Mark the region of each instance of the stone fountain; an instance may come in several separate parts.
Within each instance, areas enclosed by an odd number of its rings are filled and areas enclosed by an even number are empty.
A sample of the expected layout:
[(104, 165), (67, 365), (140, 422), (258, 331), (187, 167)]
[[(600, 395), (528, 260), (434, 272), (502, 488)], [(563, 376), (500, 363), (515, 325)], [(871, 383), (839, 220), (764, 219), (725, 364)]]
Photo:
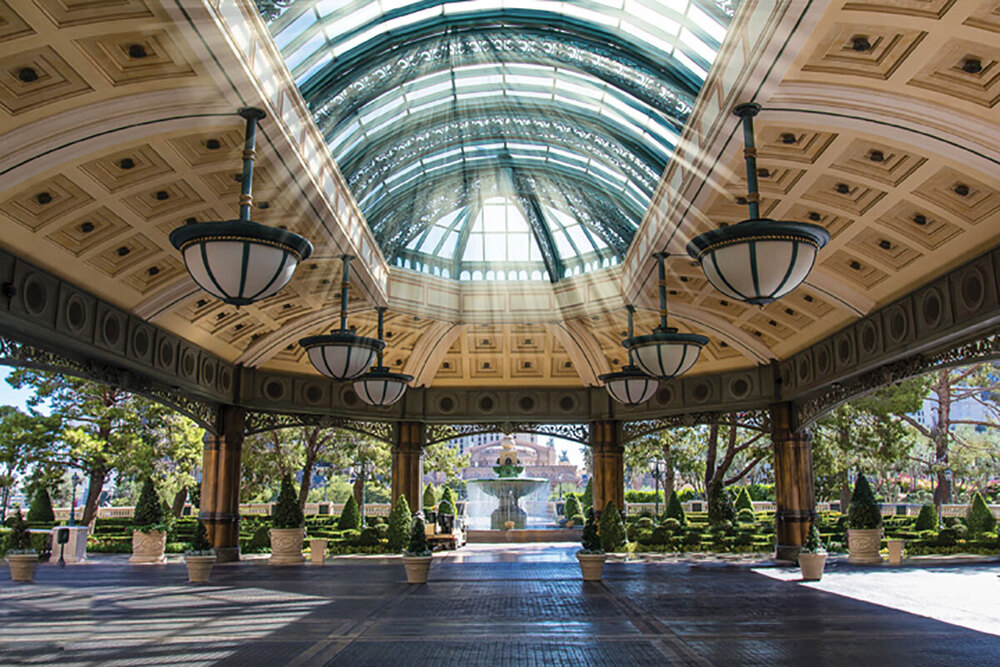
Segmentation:
[(542, 478), (533, 478), (521, 477), (524, 467), (518, 463), (514, 437), (506, 434), (501, 442), (501, 452), (493, 469), (496, 474), (495, 478), (469, 480), (468, 485), (478, 488), (486, 494), (498, 500), (498, 506), (490, 513), (490, 527), (494, 530), (524, 529), (527, 523), (528, 515), (520, 505), (520, 500), (549, 484), (549, 480)]

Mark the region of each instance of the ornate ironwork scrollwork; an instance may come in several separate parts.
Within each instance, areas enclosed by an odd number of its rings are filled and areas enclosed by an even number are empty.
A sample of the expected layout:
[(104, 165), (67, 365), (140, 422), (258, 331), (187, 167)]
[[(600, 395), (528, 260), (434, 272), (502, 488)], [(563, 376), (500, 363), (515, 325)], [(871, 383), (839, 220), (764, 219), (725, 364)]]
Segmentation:
[(502, 433), (506, 434), (521, 433), (531, 433), (556, 437), (577, 442), (583, 444), (589, 444), (590, 429), (587, 423), (554, 424), (514, 421), (501, 422), (458, 424), (427, 424), (426, 429), (426, 444), (430, 445), (458, 438), (479, 434)]
[(743, 428), (764, 432), (770, 432), (770, 414), (766, 409), (731, 412), (692, 412), (654, 419), (627, 421), (621, 423), (622, 445), (641, 437), (671, 428), (684, 427), (713, 424), (728, 425), (735, 424)]
[(247, 410), (244, 422), (244, 434), (249, 435), (287, 428), (311, 427), (334, 428), (356, 432), (390, 444), (394, 444), (394, 425), (389, 422), (365, 421), (340, 418), (319, 414), (264, 412), (265, 411)]

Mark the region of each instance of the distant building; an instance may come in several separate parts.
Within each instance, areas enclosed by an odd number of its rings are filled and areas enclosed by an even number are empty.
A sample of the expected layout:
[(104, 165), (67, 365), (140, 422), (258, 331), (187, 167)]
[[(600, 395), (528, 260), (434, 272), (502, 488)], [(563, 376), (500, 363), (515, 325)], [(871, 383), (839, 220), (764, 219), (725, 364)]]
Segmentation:
[[(975, 396), (969, 396), (951, 402), (950, 409), (950, 420), (991, 422), (995, 419), (986, 406), (981, 403)], [(929, 429), (934, 429), (940, 420), (938, 399), (932, 394), (925, 398), (921, 410), (911, 416), (919, 423)], [(987, 402), (993, 401), (988, 392), (984, 391), (979, 400)], [(985, 427), (976, 427), (977, 432)]]

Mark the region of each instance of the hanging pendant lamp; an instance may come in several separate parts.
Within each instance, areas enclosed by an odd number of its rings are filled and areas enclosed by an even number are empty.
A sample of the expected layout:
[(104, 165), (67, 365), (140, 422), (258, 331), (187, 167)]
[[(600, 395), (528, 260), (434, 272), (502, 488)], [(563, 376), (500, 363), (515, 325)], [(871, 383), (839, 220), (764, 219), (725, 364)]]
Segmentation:
[(311, 255), (313, 248), (310, 242), (297, 234), (250, 221), (257, 123), (266, 116), (264, 110), (248, 107), (238, 112), (246, 121), (239, 219), (233, 220), (189, 224), (174, 230), (169, 237), (171, 244), (180, 251), (190, 275), (201, 288), (228, 304), (242, 306), (274, 295), (290, 281), (299, 263)]
[(830, 234), (821, 227), (806, 223), (759, 218), (759, 201), (753, 119), (760, 111), (760, 105), (750, 103), (737, 106), (733, 113), (742, 118), (745, 146), (744, 153), (747, 172), (749, 219), (739, 223), (706, 232), (687, 243), (687, 253), (699, 262), (708, 280), (716, 289), (730, 297), (757, 305), (765, 305), (780, 298), (800, 285), (811, 271), (818, 251), (830, 241)]
[(654, 258), (658, 260), (659, 298), (661, 324), (650, 334), (636, 337), (632, 336), (623, 341), (623, 345), (629, 352), (631, 357), (642, 371), (652, 376), (662, 379), (668, 379), (681, 375), (691, 368), (697, 360), (702, 347), (710, 340), (706, 337), (699, 334), (681, 333), (675, 328), (667, 326), (667, 309), (665, 259), (668, 255), (664, 253), (654, 253)]
[(352, 380), (366, 371), (385, 346), (385, 341), (360, 336), (347, 327), (347, 315), (349, 291), (349, 267), (352, 256), (343, 255), (343, 272), (341, 288), (340, 329), (324, 335), (306, 337), (299, 340), (299, 345), (306, 349), (311, 363), (322, 374), (334, 380)]
[[(363, 401), (374, 406), (388, 406), (399, 400), (405, 392), (409, 382), (413, 381), (413, 376), (393, 372), (383, 365), (383, 353), (381, 349), (377, 356), (377, 365), (356, 379), (353, 384), (354, 390)], [(380, 307), (376, 310), (378, 314), (378, 339), (383, 341), (384, 307)]]
[[(659, 385), (659, 380), (643, 372), (633, 361), (631, 352), (629, 352), (629, 363), (619, 371), (599, 376), (598, 380), (604, 383), (606, 389), (613, 399), (622, 404), (632, 407), (644, 403), (653, 396)], [(630, 340), (633, 336), (633, 323), (634, 305), (627, 305), (628, 325), (628, 336)]]

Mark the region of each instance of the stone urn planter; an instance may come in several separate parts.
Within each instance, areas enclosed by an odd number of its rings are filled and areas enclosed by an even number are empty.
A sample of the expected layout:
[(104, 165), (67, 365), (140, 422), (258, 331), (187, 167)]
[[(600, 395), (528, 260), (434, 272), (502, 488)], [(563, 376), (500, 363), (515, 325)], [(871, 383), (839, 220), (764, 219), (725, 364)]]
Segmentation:
[(888, 555), (889, 565), (900, 565), (903, 558), (905, 540), (901, 539), (887, 539)]
[(38, 561), (38, 554), (32, 551), (31, 553), (8, 554), (6, 557), (10, 568), (12, 580), (18, 582), (33, 582), (34, 574)]
[(799, 554), (798, 559), (803, 581), (820, 581), (822, 577), (828, 555), (825, 553), (810, 553), (804, 552)]
[(189, 582), (194, 583), (203, 583), (209, 581), (212, 567), (217, 561), (217, 557), (213, 554), (185, 554), (185, 560), (188, 572)]
[(863, 529), (848, 528), (849, 555), (848, 562), (855, 564), (879, 564), (882, 560), (880, 553), (881, 537), (882, 532), (881, 528)]
[(423, 584), (427, 582), (428, 574), (433, 556), (408, 556), (404, 555), (403, 560), (407, 578), (408, 584)]
[(304, 562), (305, 558), (302, 552), (304, 533), (304, 528), (299, 527), (295, 528), (270, 528), (271, 555), (269, 561), (270, 565), (298, 565)]
[(131, 564), (157, 564), (165, 562), (164, 552), (166, 543), (166, 532), (156, 530), (145, 532), (138, 530), (133, 530), (133, 539), (132, 556), (128, 559)]
[(324, 565), (325, 561), (328, 540), (316, 538), (317, 539), (310, 539), (310, 549), (311, 561), (313, 565)]
[(578, 553), (576, 554), (581, 570), (583, 581), (601, 581), (606, 558), (606, 554), (601, 553), (595, 554)]

